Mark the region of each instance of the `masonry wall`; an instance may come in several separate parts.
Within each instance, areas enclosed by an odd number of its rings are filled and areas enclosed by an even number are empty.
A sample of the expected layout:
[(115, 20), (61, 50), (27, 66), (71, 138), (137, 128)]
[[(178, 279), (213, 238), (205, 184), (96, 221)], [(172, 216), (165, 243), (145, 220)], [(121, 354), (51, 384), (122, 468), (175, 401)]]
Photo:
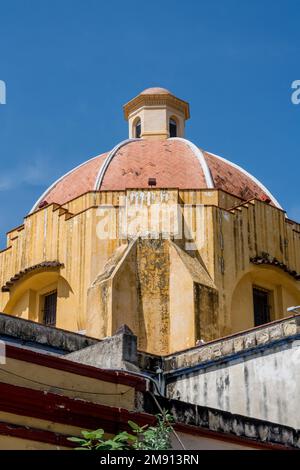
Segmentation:
[[(270, 314), (271, 321), (287, 316), (287, 308), (300, 303), (300, 284), (296, 277), (300, 271), (299, 245), (300, 239), (299, 225), (287, 220), (284, 212), (272, 206), (256, 200), (230, 211), (217, 207), (212, 207), (214, 255), (214, 264), (213, 279), (219, 291), (219, 337), (254, 327), (253, 301), (252, 290), (254, 285), (270, 290), (273, 305)], [(258, 256), (265, 257), (269, 260), (266, 264), (256, 265), (250, 260)], [(272, 264), (274, 259), (280, 262), (277, 266)]]
[[(0, 253), (0, 287), (10, 283), (9, 291), (0, 292), (0, 310), (6, 313), (42, 322), (43, 318), (42, 305), (43, 295), (56, 289), (58, 294), (57, 315), (57, 327), (75, 331), (89, 330), (89, 334), (101, 337), (113, 333), (117, 325), (112, 324), (112, 318), (104, 319), (112, 306), (117, 305), (121, 315), (139, 337), (139, 344), (146, 344), (148, 351), (163, 354), (189, 347), (198, 339), (210, 340), (250, 328), (254, 326), (252, 290), (254, 284), (270, 290), (273, 300), (271, 320), (279, 319), (287, 315), (287, 307), (300, 304), (300, 226), (294, 222), (288, 221), (282, 211), (270, 205), (256, 200), (245, 204), (228, 194), (217, 190), (185, 191), (152, 189), (148, 190), (128, 190), (124, 192), (93, 192), (85, 194), (62, 207), (52, 204), (26, 217), (23, 225), (8, 233), (8, 247)], [(156, 252), (142, 244), (138, 250), (136, 268), (118, 284), (113, 298), (102, 292), (107, 301), (101, 311), (98, 293), (92, 301), (96, 316), (103, 316), (103, 325), (93, 329), (89, 323), (88, 293), (95, 280), (105, 272), (107, 263), (120, 247), (129, 244), (136, 232), (125, 235), (113, 225), (120, 216), (116, 210), (126, 195), (131, 209), (145, 207), (151, 213), (151, 205), (158, 204), (180, 206), (185, 231), (181, 240), (176, 239), (176, 233), (168, 234), (183, 251), (197, 259), (211, 280), (216, 291), (214, 299), (206, 293), (202, 280), (192, 282), (200, 284), (196, 289), (192, 289), (190, 280), (185, 279), (183, 264), (172, 278), (170, 267), (170, 259), (163, 249)], [(190, 314), (183, 335), (175, 325), (182, 323), (173, 314), (174, 308), (182, 308), (182, 319), (194, 309), (196, 304), (200, 313), (200, 323)], [(98, 204), (108, 207), (107, 239), (98, 237), (97, 232), (101, 218), (98, 212)], [(20, 278), (19, 274), (37, 264), (56, 260), (60, 266), (54, 270), (35, 271)], [(129, 288), (133, 293), (133, 304), (138, 305), (134, 310), (124, 307), (125, 314), (121, 311)], [(271, 263), (256, 266), (250, 259), (267, 254)], [(164, 233), (164, 224), (160, 221), (157, 229), (161, 237)], [(139, 292), (137, 297), (132, 286), (139, 279)], [(275, 256), (280, 265), (273, 266), (272, 261)], [(145, 321), (144, 311), (153, 321)], [(185, 213), (186, 204), (191, 210)], [(171, 324), (166, 320), (170, 314)], [(203, 305), (208, 306), (203, 313)], [(171, 336), (178, 339), (170, 341)]]
[(167, 373), (167, 393), (168, 397), (199, 405), (211, 407), (238, 414), (300, 428), (300, 414), (299, 407), (300, 385), (300, 321), (299, 316), (297, 320), (287, 320), (269, 327), (262, 328), (245, 335), (241, 335), (188, 351), (167, 360), (167, 369), (173, 367)]

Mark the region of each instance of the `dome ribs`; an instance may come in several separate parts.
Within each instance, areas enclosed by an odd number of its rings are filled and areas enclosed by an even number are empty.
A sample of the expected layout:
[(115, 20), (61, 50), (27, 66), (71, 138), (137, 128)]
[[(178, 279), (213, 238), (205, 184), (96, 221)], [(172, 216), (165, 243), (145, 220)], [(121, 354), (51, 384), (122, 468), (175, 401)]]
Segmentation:
[[(126, 140), (117, 145), (111, 152), (103, 154), (84, 163), (61, 178), (50, 187), (37, 202), (33, 210), (37, 210), (39, 204), (46, 200), (48, 205), (54, 203), (62, 205), (90, 191), (124, 191), (128, 189), (149, 189), (149, 179), (156, 178), (156, 188), (168, 189), (177, 188), (181, 190), (219, 189), (245, 200), (256, 198), (269, 203), (281, 209), (281, 207), (276, 200), (260, 182), (235, 164), (213, 154), (199, 150), (193, 143), (181, 138), (173, 138), (168, 140), (144, 139)], [(102, 177), (98, 180), (100, 172)]]
[(196, 189), (200, 189), (206, 187), (203, 173), (196, 158), (191, 151), (183, 143), (174, 141), (149, 140), (141, 141), (143, 140), (130, 143), (117, 152), (114, 158), (111, 162), (104, 176), (100, 190), (124, 190), (128, 188), (140, 189), (149, 187), (148, 182), (150, 178), (157, 177), (157, 187), (163, 188)]

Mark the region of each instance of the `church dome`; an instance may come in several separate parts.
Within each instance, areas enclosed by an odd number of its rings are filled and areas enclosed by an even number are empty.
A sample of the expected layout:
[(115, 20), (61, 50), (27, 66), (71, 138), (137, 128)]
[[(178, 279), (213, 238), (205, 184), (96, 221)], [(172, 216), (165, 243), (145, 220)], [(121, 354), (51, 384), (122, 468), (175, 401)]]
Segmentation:
[(269, 191), (254, 177), (234, 163), (206, 151), (201, 150), (188, 140), (181, 138), (171, 138), (167, 139), (129, 139), (120, 143), (111, 151), (100, 155), (89, 160), (65, 175), (48, 188), (34, 206), (33, 211), (46, 204), (55, 203), (62, 205), (75, 198), (89, 191), (97, 190), (102, 191), (114, 191), (130, 189), (142, 189), (149, 188), (149, 179), (155, 180), (155, 188), (167, 189), (176, 188), (181, 190), (214, 188), (223, 190), (232, 194), (243, 200), (257, 198), (270, 203), (280, 208), (279, 204)]
[(211, 153), (202, 150), (192, 143), (184, 138), (186, 120), (190, 118), (189, 103), (177, 97), (165, 88), (156, 87), (146, 89), (123, 106), (124, 116), (128, 122), (129, 130), (129, 139), (122, 141), (110, 151), (90, 159), (63, 176), (47, 189), (34, 206), (32, 211), (51, 203), (62, 205), (75, 198), (90, 191), (123, 191), (127, 189), (145, 189), (153, 186), (163, 189), (173, 189), (177, 188), (181, 190), (220, 189), (232, 194), (245, 201), (254, 198), (260, 199), (281, 208), (277, 201), (267, 189), (255, 178), (237, 165)]

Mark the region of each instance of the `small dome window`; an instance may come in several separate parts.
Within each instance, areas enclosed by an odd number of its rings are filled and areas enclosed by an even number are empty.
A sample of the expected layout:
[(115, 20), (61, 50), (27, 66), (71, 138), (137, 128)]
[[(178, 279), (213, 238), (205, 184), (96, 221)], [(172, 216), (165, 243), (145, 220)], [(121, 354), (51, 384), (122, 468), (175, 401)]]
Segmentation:
[(177, 123), (175, 119), (174, 118), (170, 118), (169, 125), (169, 136), (172, 137), (176, 137), (177, 135)]
[(135, 124), (134, 127), (134, 134), (135, 138), (141, 138), (141, 121), (142, 120), (138, 119)]

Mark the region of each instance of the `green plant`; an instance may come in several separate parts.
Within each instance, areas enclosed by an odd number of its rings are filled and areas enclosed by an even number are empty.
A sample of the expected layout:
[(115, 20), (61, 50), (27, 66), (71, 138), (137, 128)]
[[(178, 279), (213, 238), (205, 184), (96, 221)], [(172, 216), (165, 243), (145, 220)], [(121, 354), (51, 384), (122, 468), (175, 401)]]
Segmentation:
[(132, 436), (126, 432), (122, 432), (118, 434), (112, 438), (108, 439), (104, 439), (104, 429), (98, 429), (94, 431), (81, 431), (83, 438), (71, 437), (67, 440), (77, 443), (79, 447), (75, 448), (78, 450), (125, 450), (129, 449), (129, 442), (132, 440), (136, 440), (136, 436)]
[(139, 426), (134, 423), (130, 421), (128, 423), (137, 437), (137, 438), (133, 443), (132, 447), (137, 450), (166, 450), (171, 449), (171, 437), (172, 427), (170, 423), (173, 421), (173, 417), (166, 412), (162, 412), (164, 413), (157, 415), (157, 422), (156, 426), (154, 426), (139, 428)]
[(132, 434), (125, 431), (119, 433), (111, 439), (105, 439), (104, 436), (105, 431), (102, 429), (98, 429), (94, 431), (81, 431), (82, 437), (71, 437), (67, 439), (78, 444), (77, 450), (127, 450), (131, 449), (138, 450), (166, 450), (171, 448), (171, 437), (172, 427), (170, 423), (173, 421), (172, 416), (166, 412), (163, 413), (156, 416), (157, 420), (157, 424), (154, 426), (148, 426), (148, 425), (141, 427), (133, 421), (127, 421), (132, 431)]

